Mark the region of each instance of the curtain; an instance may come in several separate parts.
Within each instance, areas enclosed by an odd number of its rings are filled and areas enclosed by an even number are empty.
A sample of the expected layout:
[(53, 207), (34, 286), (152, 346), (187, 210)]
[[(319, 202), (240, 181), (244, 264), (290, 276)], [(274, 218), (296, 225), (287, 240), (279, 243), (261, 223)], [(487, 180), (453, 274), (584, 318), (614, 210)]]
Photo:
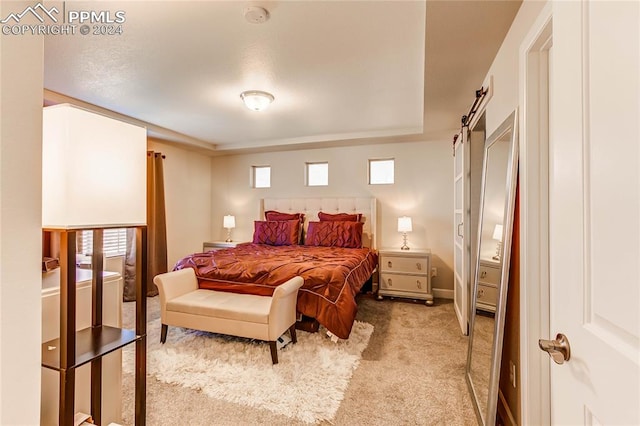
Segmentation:
[[(166, 212), (165, 207), (163, 162), (164, 156), (160, 153), (148, 150), (147, 155), (147, 281), (147, 296), (154, 296), (158, 294), (158, 290), (152, 278), (161, 273), (167, 272)], [(136, 244), (134, 229), (127, 229), (127, 250), (125, 264), (124, 301), (130, 301), (135, 300), (136, 296), (135, 292), (136, 256), (135, 248)]]

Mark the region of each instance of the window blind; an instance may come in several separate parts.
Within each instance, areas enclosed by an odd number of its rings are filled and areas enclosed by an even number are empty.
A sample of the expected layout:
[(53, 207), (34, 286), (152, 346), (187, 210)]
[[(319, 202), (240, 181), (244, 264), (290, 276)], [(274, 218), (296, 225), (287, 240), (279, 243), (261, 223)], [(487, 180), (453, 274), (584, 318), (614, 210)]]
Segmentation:
[[(108, 257), (114, 256), (125, 255), (126, 253), (126, 231), (125, 227), (120, 229), (107, 229), (103, 231), (103, 254)], [(82, 231), (80, 245), (82, 254), (91, 255), (93, 246), (93, 231)]]

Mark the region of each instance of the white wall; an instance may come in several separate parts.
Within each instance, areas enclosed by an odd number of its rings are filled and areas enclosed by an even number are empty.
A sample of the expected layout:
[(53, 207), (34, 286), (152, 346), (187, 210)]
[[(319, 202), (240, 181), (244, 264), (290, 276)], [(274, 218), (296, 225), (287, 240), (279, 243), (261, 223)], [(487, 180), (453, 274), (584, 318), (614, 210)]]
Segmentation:
[[(212, 202), (213, 238), (225, 240), (226, 231), (222, 226), (224, 214), (236, 215), (236, 227), (233, 231), (233, 239), (237, 241), (251, 241), (254, 221), (259, 219), (261, 198), (360, 196), (358, 197), (376, 197), (378, 201), (379, 247), (400, 247), (402, 239), (397, 230), (397, 217), (403, 215), (412, 216), (414, 231), (407, 236), (410, 247), (423, 247), (432, 249), (433, 265), (438, 268), (438, 276), (433, 281), (434, 288), (453, 289), (452, 206), (453, 202), (452, 185), (453, 168), (452, 145), (450, 140), (372, 145), (266, 153), (246, 154), (212, 158), (212, 185), (213, 193)], [(369, 158), (395, 158), (395, 185), (367, 185), (367, 168)], [(304, 182), (305, 162), (316, 162), (329, 161), (329, 187), (305, 187)], [(271, 189), (250, 189), (250, 166), (271, 165)]]
[(148, 149), (163, 153), (166, 157), (164, 163), (165, 198), (167, 221), (168, 269), (171, 270), (176, 261), (185, 256), (192, 253), (202, 251), (202, 243), (212, 239), (211, 222), (212, 191), (211, 182), (211, 164), (210, 157), (155, 140), (150, 139), (148, 143)]
[(489, 70), (485, 79), (485, 85), (488, 84), (489, 76), (493, 76), (493, 94), (486, 107), (486, 122), (487, 136), (491, 135), (500, 125), (521, 103), (519, 98), (520, 90), (519, 56), (521, 44), (538, 16), (546, 4), (547, 1), (529, 0), (523, 2)]
[[(41, 301), (41, 249), (42, 148), (43, 37), (29, 36), (0, 36), (0, 425), (35, 425), (40, 423)], [(11, 12), (20, 11), (34, 3), (20, 2), (0, 2), (0, 16), (6, 16)]]

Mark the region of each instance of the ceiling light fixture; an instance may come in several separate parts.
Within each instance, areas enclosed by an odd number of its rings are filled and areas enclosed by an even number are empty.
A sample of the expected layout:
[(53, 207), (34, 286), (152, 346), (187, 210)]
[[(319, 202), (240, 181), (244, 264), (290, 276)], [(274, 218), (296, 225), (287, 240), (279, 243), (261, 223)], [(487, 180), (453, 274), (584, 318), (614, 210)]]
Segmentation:
[(249, 91), (241, 92), (240, 96), (243, 101), (248, 108), (255, 111), (262, 111), (268, 108), (270, 104), (274, 101), (274, 96), (268, 92), (253, 90)]

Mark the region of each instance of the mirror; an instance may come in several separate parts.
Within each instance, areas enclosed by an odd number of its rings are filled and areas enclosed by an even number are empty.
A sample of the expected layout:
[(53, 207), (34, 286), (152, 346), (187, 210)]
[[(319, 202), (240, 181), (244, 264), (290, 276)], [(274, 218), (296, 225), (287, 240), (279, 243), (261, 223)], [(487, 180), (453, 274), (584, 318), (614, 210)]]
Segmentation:
[(517, 114), (515, 110), (485, 142), (478, 233), (478, 243), (470, 324), (470, 332), (466, 371), (466, 380), (471, 394), (478, 420), (481, 425), (495, 425), (502, 345), (505, 316), (515, 193), (517, 181)]

